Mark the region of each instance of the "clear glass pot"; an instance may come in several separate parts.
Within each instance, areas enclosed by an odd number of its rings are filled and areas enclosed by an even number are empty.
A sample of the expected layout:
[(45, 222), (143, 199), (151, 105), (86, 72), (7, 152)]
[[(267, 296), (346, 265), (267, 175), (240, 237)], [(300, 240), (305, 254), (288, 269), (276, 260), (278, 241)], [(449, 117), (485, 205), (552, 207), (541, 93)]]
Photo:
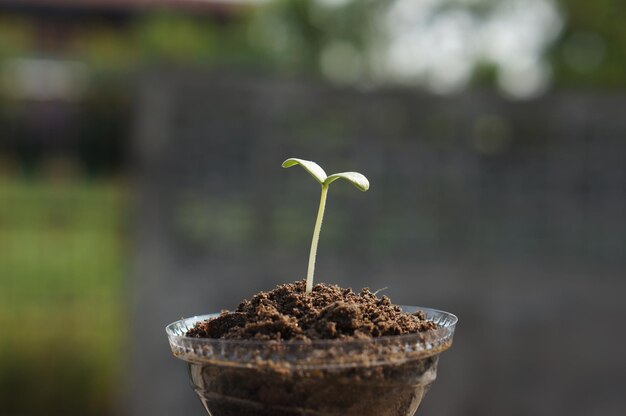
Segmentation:
[(174, 356), (187, 362), (193, 387), (211, 416), (399, 416), (410, 416), (414, 415), (425, 393), (435, 379), (439, 354), (451, 346), (457, 317), (449, 313), (432, 309), (408, 306), (402, 306), (403, 311), (410, 313), (421, 311), (438, 325), (437, 329), (422, 333), (360, 340), (270, 341), (203, 339), (186, 337), (185, 333), (197, 322), (219, 316), (214, 314), (180, 320), (167, 326), (166, 331)]

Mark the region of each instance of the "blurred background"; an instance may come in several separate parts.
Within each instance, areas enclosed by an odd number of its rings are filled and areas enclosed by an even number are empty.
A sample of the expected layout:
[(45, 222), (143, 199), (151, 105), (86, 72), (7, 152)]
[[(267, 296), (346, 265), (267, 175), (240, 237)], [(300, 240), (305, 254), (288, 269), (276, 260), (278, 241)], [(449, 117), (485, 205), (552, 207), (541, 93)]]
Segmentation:
[(331, 190), (318, 256), (317, 280), (352, 287), (384, 288), (395, 303), (428, 306), (451, 311), (461, 318), (454, 347), (441, 358), (439, 377), (418, 414), (443, 416), (526, 415), (623, 415), (626, 410), (626, 336), (621, 328), (626, 312), (626, 3), (616, 0), (239, 0), (0, 0), (0, 414), (8, 416), (53, 415), (202, 415), (204, 411), (188, 385), (185, 366), (170, 356), (163, 326), (179, 318), (230, 308), (256, 291), (303, 278), (320, 189), (302, 170), (281, 171), (280, 162), (291, 156), (317, 160), (328, 172), (356, 170), (368, 175), (372, 188), (365, 195), (341, 183)]

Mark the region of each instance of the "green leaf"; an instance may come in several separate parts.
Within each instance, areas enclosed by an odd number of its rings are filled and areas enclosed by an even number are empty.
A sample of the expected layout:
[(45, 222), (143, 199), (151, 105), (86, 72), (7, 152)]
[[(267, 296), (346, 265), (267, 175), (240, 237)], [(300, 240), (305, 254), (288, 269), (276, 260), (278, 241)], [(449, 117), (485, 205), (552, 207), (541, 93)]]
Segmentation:
[(327, 175), (323, 169), (319, 165), (312, 161), (305, 160), (296, 158), (289, 158), (282, 163), (282, 168), (288, 168), (296, 165), (300, 165), (312, 176), (321, 184), (325, 184), (324, 183), (327, 178)]
[(282, 163), (282, 168), (288, 168), (296, 165), (300, 165), (312, 175), (321, 185), (321, 194), (319, 207), (314, 229), (309, 258), (306, 282), (306, 293), (311, 293), (313, 285), (317, 249), (325, 208), (327, 195), (330, 184), (338, 179), (343, 179), (349, 181), (360, 190), (364, 192), (369, 189), (369, 182), (365, 176), (356, 172), (345, 172), (333, 174), (328, 176), (322, 168), (314, 162), (295, 158), (289, 158)]
[(355, 172), (344, 172), (330, 175), (325, 180), (323, 184), (328, 185), (338, 179), (344, 179), (352, 183), (355, 187), (364, 192), (369, 189), (369, 182), (367, 178), (363, 175), (359, 173)]

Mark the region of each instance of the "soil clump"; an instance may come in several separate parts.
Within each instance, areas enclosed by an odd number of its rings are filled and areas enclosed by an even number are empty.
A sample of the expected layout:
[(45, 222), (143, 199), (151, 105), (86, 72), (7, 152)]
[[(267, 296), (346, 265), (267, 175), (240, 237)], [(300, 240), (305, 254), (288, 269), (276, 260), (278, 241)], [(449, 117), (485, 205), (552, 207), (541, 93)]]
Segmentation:
[(328, 339), (362, 339), (424, 332), (437, 327), (435, 323), (427, 320), (422, 312), (411, 314), (403, 312), (400, 307), (393, 304), (387, 296), (379, 297), (368, 288), (364, 288), (358, 294), (349, 288), (345, 289), (335, 285), (316, 284), (311, 293), (306, 294), (304, 280), (293, 283), (280, 285), (270, 291), (257, 293), (251, 299), (243, 301), (234, 312), (224, 311), (219, 317), (198, 323), (185, 334), (190, 337), (241, 340), (245, 339), (287, 341), (292, 340), (302, 341)]
[(192, 384), (211, 416), (410, 416), (414, 414), (424, 394), (436, 376), (437, 354), (450, 345), (424, 355), (421, 348), (429, 344), (438, 327), (420, 311), (412, 314), (404, 312), (386, 296), (379, 297), (366, 287), (357, 293), (334, 285), (316, 284), (311, 293), (305, 293), (305, 281), (280, 285), (270, 291), (258, 293), (248, 300), (244, 300), (233, 312), (223, 311), (219, 316), (197, 323), (185, 333), (186, 337), (222, 340), (226, 342), (208, 343), (190, 352), (180, 352), (187, 357)]

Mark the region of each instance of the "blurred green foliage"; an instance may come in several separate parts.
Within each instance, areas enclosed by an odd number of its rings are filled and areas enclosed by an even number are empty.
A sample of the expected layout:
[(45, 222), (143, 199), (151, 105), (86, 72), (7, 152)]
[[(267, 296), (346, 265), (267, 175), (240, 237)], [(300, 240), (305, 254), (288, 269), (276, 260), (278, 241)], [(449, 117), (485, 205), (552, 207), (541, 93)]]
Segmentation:
[(0, 323), (4, 336), (0, 337), (0, 401), (5, 415), (61, 414), (68, 415), (104, 415), (113, 413), (123, 361), (122, 349), (126, 332), (124, 284), (126, 273), (125, 235), (126, 197), (121, 187), (113, 183), (77, 183), (31, 182), (23, 180), (1, 180), (0, 186)]
[[(88, 63), (94, 72), (126, 73), (147, 63), (237, 66), (241, 68), (263, 69), (285, 73), (323, 74), (323, 53), (350, 55), (347, 70), (356, 72), (359, 79), (368, 79), (368, 72), (377, 70), (371, 64), (377, 57), (370, 56), (373, 44), (385, 44), (385, 32), (377, 18), (389, 8), (393, 1), (364, 1), (326, 2), (311, 0), (276, 0), (251, 7), (235, 9), (227, 13), (195, 15), (163, 10), (138, 14), (121, 25), (113, 25), (101, 19), (72, 21), (62, 48), (52, 52)], [(581, 0), (556, 0), (566, 22), (559, 37), (548, 51), (548, 62), (553, 66), (555, 85), (591, 87), (624, 87), (626, 83), (623, 69), (626, 64), (626, 4), (615, 0), (600, 0), (592, 2)], [(0, 14), (0, 59), (50, 53), (48, 49), (42, 49), (37, 21), (24, 15)], [(468, 4), (451, 0), (443, 9), (460, 8), (478, 20), (489, 1)], [(489, 68), (478, 64), (473, 81), (479, 84), (494, 83)]]
[(622, 88), (626, 87), (626, 13), (626, 2), (615, 0), (597, 0), (592, 2), (583, 0), (558, 0), (566, 18), (566, 25), (551, 52), (551, 61), (555, 70), (555, 78), (557, 85), (562, 85), (604, 88)]

